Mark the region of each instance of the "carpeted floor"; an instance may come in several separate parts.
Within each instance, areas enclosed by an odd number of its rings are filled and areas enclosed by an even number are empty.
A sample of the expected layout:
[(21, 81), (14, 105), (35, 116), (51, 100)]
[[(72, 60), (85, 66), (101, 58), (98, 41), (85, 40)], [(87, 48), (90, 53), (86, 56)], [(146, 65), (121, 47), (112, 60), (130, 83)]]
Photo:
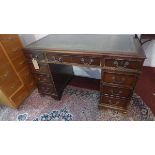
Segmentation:
[(141, 99), (140, 97), (135, 94), (133, 97), (131, 102), (128, 108), (128, 114), (123, 114), (116, 111), (110, 110), (98, 110), (97, 105), (99, 101), (99, 92), (95, 90), (92, 90), (81, 88), (70, 86), (68, 86), (65, 90), (63, 95), (61, 101), (57, 101), (48, 96), (42, 97), (38, 93), (37, 89), (28, 97), (18, 110), (12, 109), (4, 106), (0, 106), (0, 120), (7, 121), (17, 121), (15, 120), (24, 121), (26, 120), (31, 121), (54, 121), (58, 120), (63, 121), (97, 121), (127, 121), (131, 120), (140, 121), (150, 121), (154, 120), (154, 117), (151, 111)]

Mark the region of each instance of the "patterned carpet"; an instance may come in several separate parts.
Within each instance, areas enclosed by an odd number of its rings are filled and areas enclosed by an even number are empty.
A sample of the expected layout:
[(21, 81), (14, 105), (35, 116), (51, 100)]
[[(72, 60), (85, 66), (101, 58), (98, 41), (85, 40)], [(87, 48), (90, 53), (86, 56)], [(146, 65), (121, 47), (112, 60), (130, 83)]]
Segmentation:
[(153, 115), (151, 111), (142, 100), (140, 97), (135, 94), (133, 97), (131, 102), (128, 108), (128, 114), (125, 115), (113, 110), (100, 110), (99, 112), (97, 105), (99, 101), (99, 92), (97, 91), (79, 88), (78, 87), (68, 86), (65, 90), (63, 95), (61, 101), (57, 101), (48, 96), (42, 97), (39, 94), (37, 89), (28, 97), (18, 110), (12, 109), (4, 106), (0, 106), (0, 120), (5, 121), (41, 121), (58, 121), (56, 120), (63, 121), (133, 121), (131, 120), (140, 121), (150, 121), (155, 120)]

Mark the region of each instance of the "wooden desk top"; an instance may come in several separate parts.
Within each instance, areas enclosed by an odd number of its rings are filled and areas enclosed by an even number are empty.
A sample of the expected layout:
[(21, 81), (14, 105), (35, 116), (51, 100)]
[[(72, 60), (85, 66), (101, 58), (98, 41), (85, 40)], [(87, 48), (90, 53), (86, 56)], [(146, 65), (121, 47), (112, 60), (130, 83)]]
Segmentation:
[(57, 51), (57, 53), (87, 54), (102, 55), (108, 54), (111, 55), (123, 55), (132, 57), (136, 57), (145, 58), (145, 55), (143, 50), (138, 41), (134, 37), (134, 35), (113, 35), (93, 34), (53, 34), (45, 37), (25, 47), (26, 50), (47, 50), (50, 52)]

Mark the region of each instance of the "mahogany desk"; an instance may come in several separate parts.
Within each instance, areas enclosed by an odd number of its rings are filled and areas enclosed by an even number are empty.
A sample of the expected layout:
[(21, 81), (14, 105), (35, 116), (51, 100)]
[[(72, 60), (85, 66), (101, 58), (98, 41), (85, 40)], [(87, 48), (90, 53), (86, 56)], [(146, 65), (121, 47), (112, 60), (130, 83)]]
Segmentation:
[(61, 96), (65, 87), (74, 74), (73, 71), (73, 66), (95, 67), (101, 69), (100, 92), (100, 97), (99, 108), (109, 108), (125, 112), (133, 94), (136, 83), (140, 75), (145, 57), (145, 54), (138, 41), (133, 35), (94, 35), (90, 34), (86, 35), (82, 34), (67, 34), (61, 35), (55, 34), (53, 35), (49, 35), (31, 44), (24, 48), (24, 53), (33, 75), (37, 82), (38, 90), (41, 95), (49, 95), (56, 99), (61, 99)]

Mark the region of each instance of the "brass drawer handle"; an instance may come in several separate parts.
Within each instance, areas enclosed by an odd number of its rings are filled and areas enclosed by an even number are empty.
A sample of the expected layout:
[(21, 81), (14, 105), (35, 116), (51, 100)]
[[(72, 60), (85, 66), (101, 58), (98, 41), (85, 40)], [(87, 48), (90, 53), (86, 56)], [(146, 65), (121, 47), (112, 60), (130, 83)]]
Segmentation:
[(63, 62), (63, 58), (62, 57), (58, 57), (52, 56), (52, 62), (56, 62), (54, 63), (59, 62)]
[(124, 83), (126, 79), (123, 77), (118, 79), (114, 76), (113, 75), (112, 80), (115, 84), (116, 83), (123, 84)]
[(110, 90), (111, 94), (109, 95), (115, 95), (115, 96), (123, 94), (122, 93), (122, 91), (120, 90), (117, 92), (112, 89)]
[(94, 61), (95, 60), (91, 58), (89, 59), (81, 58), (80, 60), (83, 64), (87, 65), (91, 65)]
[(117, 60), (119, 61), (116, 60), (112, 63), (117, 67), (121, 67), (126, 68), (130, 63), (127, 61), (121, 61)]
[(112, 102), (112, 100), (108, 100), (108, 103), (111, 105), (115, 105), (119, 104), (119, 101), (115, 102)]

